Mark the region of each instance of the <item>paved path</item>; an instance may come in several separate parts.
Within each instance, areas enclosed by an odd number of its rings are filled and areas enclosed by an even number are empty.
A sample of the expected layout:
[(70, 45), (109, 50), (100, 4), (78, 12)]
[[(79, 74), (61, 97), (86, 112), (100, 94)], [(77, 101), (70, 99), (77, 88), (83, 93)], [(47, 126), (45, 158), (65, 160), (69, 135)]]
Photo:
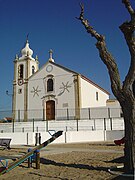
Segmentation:
[[(68, 153), (71, 152), (91, 152), (112, 153), (123, 154), (123, 150), (106, 149), (102, 149), (104, 148), (100, 149), (101, 148), (97, 149), (91, 148), (86, 147), (88, 148), (80, 147), (64, 147), (60, 146), (60, 147), (56, 145), (55, 147), (55, 145), (51, 146), (51, 145), (46, 147), (42, 149), (41, 150), (41, 156), (49, 155), (54, 154)], [(11, 159), (18, 158), (24, 155), (25, 153), (18, 153), (20, 154), (12, 155), (1, 155), (0, 158), (3, 159)], [(32, 149), (36, 147), (34, 146), (12, 146), (15, 148), (21, 149), (22, 148), (27, 149), (26, 151), (26, 153), (29, 148), (33, 148)], [(12, 147), (10, 148), (12, 149)]]
[(67, 148), (63, 147), (65, 148), (50, 147), (49, 146), (41, 150), (41, 155), (50, 154), (57, 154), (71, 152), (76, 152), (74, 151), (78, 152), (82, 152), (80, 151), (85, 152), (94, 152), (109, 153), (115, 153), (122, 154), (123, 152), (124, 151), (116, 150), (112, 150), (98, 149), (81, 148), (69, 148), (69, 147)]

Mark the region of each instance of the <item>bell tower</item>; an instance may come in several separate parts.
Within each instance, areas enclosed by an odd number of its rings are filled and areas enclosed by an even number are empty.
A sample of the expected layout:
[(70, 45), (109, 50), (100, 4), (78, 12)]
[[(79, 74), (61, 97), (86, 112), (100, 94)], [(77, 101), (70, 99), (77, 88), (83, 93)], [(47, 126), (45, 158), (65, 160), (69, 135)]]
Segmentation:
[(33, 55), (33, 51), (34, 50), (30, 49), (28, 40), (27, 38), (25, 45), (25, 46), (21, 51), (21, 56), (16, 55), (14, 62), (14, 71), (13, 90), (13, 119), (16, 121), (27, 121), (28, 102), (28, 85), (29, 77), (33, 75), (39, 68), (39, 64), (37, 56), (36, 56), (35, 60), (32, 56)]

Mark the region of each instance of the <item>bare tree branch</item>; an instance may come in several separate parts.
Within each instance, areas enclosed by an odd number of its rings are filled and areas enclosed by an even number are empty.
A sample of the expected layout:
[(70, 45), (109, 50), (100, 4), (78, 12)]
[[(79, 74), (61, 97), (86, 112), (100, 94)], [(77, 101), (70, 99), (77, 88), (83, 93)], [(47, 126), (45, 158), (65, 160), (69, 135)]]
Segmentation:
[(86, 29), (89, 34), (97, 40), (96, 47), (98, 48), (100, 56), (102, 60), (106, 66), (108, 70), (111, 82), (112, 90), (115, 96), (117, 97), (122, 96), (121, 91), (122, 90), (121, 86), (120, 77), (116, 62), (115, 61), (115, 60), (109, 52), (106, 47), (105, 38), (103, 35), (101, 35), (95, 31), (91, 25), (90, 25), (88, 20), (84, 18), (84, 6), (85, 5), (81, 4), (80, 3), (81, 11), (79, 18), (76, 19), (79, 19)]
[(97, 40), (101, 40), (103, 37), (103, 36), (99, 34), (94, 30), (92, 26), (89, 25), (89, 21), (86, 19), (84, 19), (84, 5), (80, 3), (81, 12), (79, 18), (76, 19), (82, 20), (81, 21), (82, 23), (85, 27), (88, 33), (90, 33), (93, 38), (94, 36)]
[(134, 16), (135, 12), (131, 5), (130, 0), (122, 0), (122, 3), (124, 3), (126, 8), (131, 16), (131, 17)]
[(129, 88), (132, 87), (133, 84), (135, 80), (135, 12), (131, 6), (130, 1), (128, 0), (123, 0), (122, 2), (124, 3), (126, 8), (130, 14), (131, 16), (131, 20), (130, 22), (126, 22), (121, 25), (120, 28), (122, 32), (124, 35), (126, 42), (128, 46), (131, 57), (131, 61), (130, 65), (129, 70), (126, 77), (125, 78), (123, 85), (124, 92), (127, 92), (133, 89)]

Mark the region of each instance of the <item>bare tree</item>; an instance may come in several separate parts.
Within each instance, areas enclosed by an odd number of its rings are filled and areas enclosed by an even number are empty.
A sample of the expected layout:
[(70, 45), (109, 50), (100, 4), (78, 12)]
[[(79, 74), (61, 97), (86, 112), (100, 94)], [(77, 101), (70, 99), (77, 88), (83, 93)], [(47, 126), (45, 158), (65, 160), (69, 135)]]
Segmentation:
[(106, 46), (105, 37), (94, 30), (94, 28), (90, 25), (88, 20), (84, 18), (84, 8), (83, 4), (80, 4), (81, 10), (80, 16), (76, 19), (79, 19), (86, 29), (89, 34), (97, 40), (96, 45), (97, 48), (101, 59), (106, 66), (108, 70), (109, 76), (110, 78), (112, 91), (115, 96), (119, 102), (121, 106), (123, 112), (125, 127), (125, 144), (124, 153), (125, 157), (124, 168), (125, 172), (128, 173), (134, 174), (135, 162), (135, 11), (131, 5), (130, 0), (122, 0), (122, 2), (130, 15), (130, 21), (126, 22), (125, 22), (119, 27), (122, 32), (123, 33), (130, 53), (131, 59), (130, 66), (127, 74), (124, 81), (122, 82), (121, 83), (119, 71), (115, 60), (112, 56), (110, 52), (108, 50)]

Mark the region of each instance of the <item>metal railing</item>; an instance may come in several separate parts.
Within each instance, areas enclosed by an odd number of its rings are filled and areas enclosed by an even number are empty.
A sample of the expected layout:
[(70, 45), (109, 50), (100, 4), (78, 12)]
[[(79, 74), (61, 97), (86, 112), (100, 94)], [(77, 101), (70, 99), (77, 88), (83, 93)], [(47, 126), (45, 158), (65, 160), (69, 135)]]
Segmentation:
[[(122, 117), (122, 113), (121, 108), (111, 108), (103, 107), (101, 108), (84, 108), (76, 110), (77, 109), (72, 109), (68, 108), (64, 109), (56, 109), (53, 118), (50, 120), (73, 120), (80, 119), (80, 120), (104, 118), (118, 118)], [(23, 111), (25, 110), (4, 111), (0, 111), (0, 119), (4, 119), (4, 117), (14, 117), (15, 122), (31, 121), (34, 119), (38, 121), (41, 120), (47, 120), (47, 113), (45, 109), (36, 109), (32, 110)]]

